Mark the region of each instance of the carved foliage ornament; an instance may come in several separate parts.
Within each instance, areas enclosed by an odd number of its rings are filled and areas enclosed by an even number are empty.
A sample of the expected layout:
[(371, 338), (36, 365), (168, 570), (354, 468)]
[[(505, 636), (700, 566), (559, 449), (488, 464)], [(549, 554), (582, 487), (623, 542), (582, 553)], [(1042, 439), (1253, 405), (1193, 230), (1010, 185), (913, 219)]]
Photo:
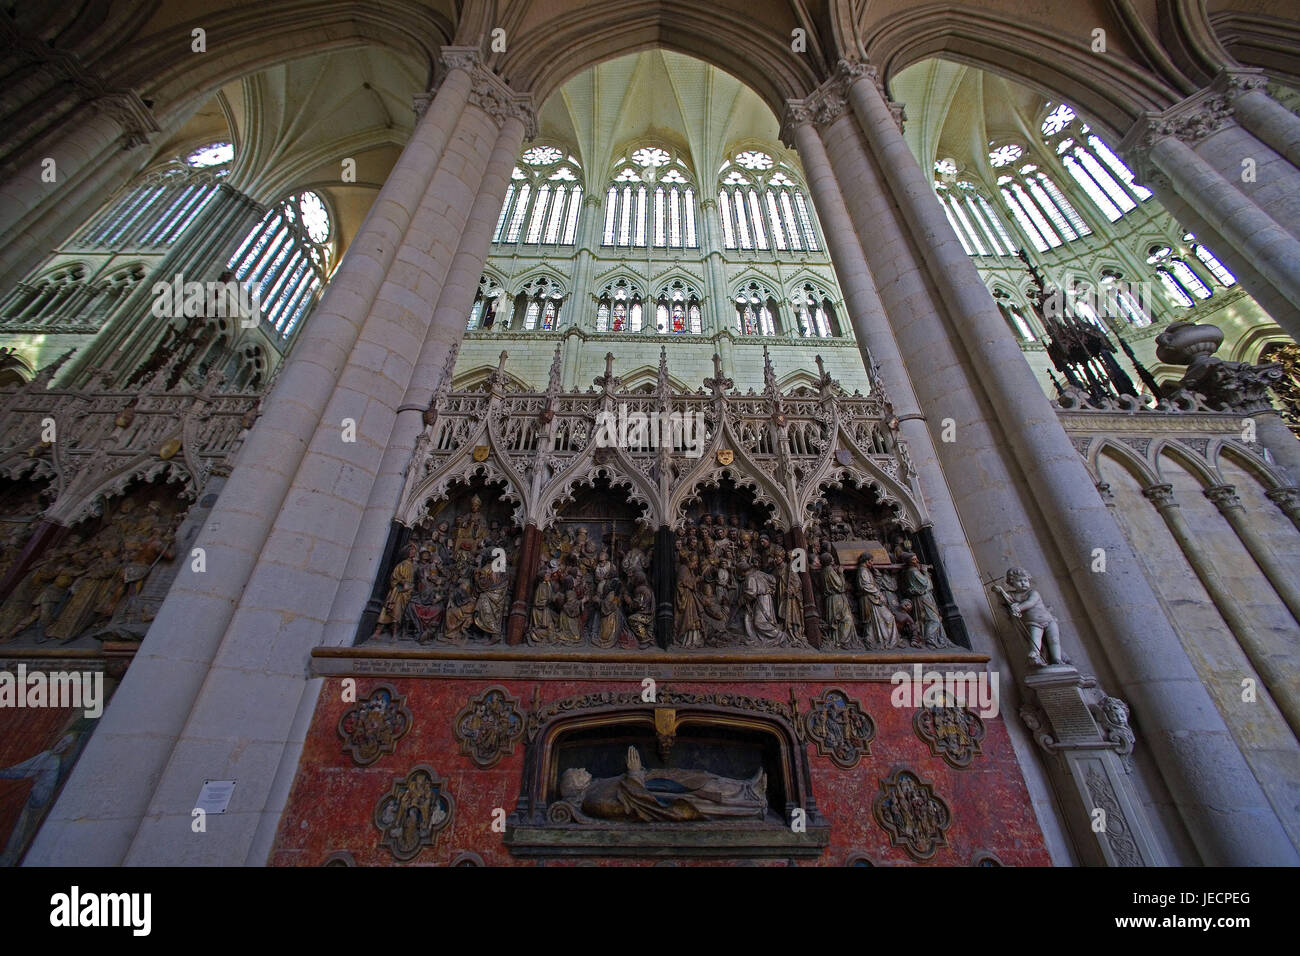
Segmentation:
[(980, 742), (986, 736), (982, 719), (969, 709), (951, 706), (934, 706), (917, 708), (912, 722), (916, 733), (929, 747), (932, 755), (941, 757), (952, 767), (962, 769), (970, 766), (974, 756), (982, 752)]
[(1097, 764), (1089, 766), (1086, 778), (1086, 785), (1094, 807), (1105, 811), (1105, 836), (1117, 864), (1121, 866), (1143, 866), (1144, 862), (1110, 782)]
[(470, 757), (479, 768), (486, 769), (496, 765), (502, 757), (512, 754), (516, 744), (523, 736), (525, 728), (524, 717), (518, 708), (519, 700), (511, 695), (502, 686), (492, 686), (473, 698), (458, 712), (453, 721), (453, 731), (459, 745), (461, 754)]
[(876, 732), (874, 722), (857, 701), (851, 698), (842, 690), (828, 687), (818, 698), (811, 699), (811, 710), (801, 718), (802, 728), (806, 737), (816, 745), (819, 755), (830, 758), (841, 769), (850, 769), (856, 766), (863, 755), (870, 753), (869, 745)]
[(388, 849), (397, 861), (406, 861), (415, 857), (423, 847), (434, 845), (439, 833), (453, 822), (455, 803), (444, 782), (430, 766), (420, 763), (403, 778), (395, 778), (390, 790), (378, 801), (372, 818), (381, 835), (378, 847)]
[(880, 826), (888, 833), (892, 846), (903, 847), (910, 856), (919, 861), (931, 858), (939, 847), (947, 846), (945, 831), (951, 824), (951, 813), (946, 803), (934, 793), (933, 786), (921, 780), (916, 774), (904, 769), (897, 769), (887, 778), (881, 781), (881, 789), (873, 803), (873, 815)]
[(385, 754), (394, 753), (399, 740), (410, 730), (413, 722), (411, 712), (405, 705), (405, 697), (399, 695), (391, 684), (381, 684), (365, 699), (357, 702), (340, 717), (337, 733), (344, 742), (344, 750), (350, 752), (355, 765), (365, 766), (373, 763)]

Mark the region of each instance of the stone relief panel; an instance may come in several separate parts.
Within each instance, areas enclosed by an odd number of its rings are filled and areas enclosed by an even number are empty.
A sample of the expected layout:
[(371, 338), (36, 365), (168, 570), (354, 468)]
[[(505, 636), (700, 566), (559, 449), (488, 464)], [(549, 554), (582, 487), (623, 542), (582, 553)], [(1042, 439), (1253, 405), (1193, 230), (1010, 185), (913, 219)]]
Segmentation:
[(862, 756), (870, 753), (870, 743), (875, 735), (875, 724), (858, 702), (839, 689), (829, 688), (811, 702), (811, 710), (802, 717), (803, 734), (816, 745), (818, 754), (829, 759), (842, 769), (851, 769), (857, 765)]
[(966, 708), (953, 706), (931, 706), (917, 709), (912, 720), (917, 735), (929, 746), (932, 755), (940, 757), (953, 768), (962, 769), (969, 767), (976, 756), (981, 753), (981, 742), (986, 734), (982, 719), (974, 712)]
[(904, 848), (912, 858), (921, 861), (931, 858), (939, 847), (948, 846), (945, 833), (952, 821), (951, 812), (947, 804), (935, 794), (932, 785), (923, 781), (913, 772), (900, 768), (881, 782), (880, 792), (873, 803), (873, 814), (877, 822), (888, 834), (893, 846)]
[(177, 534), (188, 510), (169, 485), (137, 484), (122, 497), (108, 502), (102, 515), (85, 518), (36, 558), (17, 581), (0, 606), (0, 642), (15, 641), (21, 644), (71, 644), (84, 637), (99, 640), (140, 640), (147, 630), (177, 570)]
[(520, 534), (499, 488), (477, 479), (469, 485), (458, 485), (447, 500), (430, 502), (387, 573), (376, 624), (368, 640), (383, 643), (413, 641), (420, 644), (461, 646), (499, 644), (503, 636), (520, 552)]
[(344, 744), (344, 750), (350, 753), (354, 762), (361, 767), (371, 764), (384, 755), (394, 753), (398, 742), (411, 728), (413, 722), (412, 715), (403, 698), (390, 684), (381, 684), (365, 699), (358, 702), (344, 713), (338, 722), (337, 731)]
[(505, 756), (513, 754), (516, 743), (524, 736), (525, 726), (524, 718), (518, 707), (519, 701), (500, 686), (493, 686), (469, 701), (453, 719), (453, 731), (462, 755), (468, 756), (481, 770), (493, 767)]
[(455, 802), (445, 783), (429, 765), (419, 764), (403, 778), (394, 779), (392, 786), (376, 805), (373, 816), (374, 824), (380, 832), (379, 847), (389, 850), (395, 860), (405, 862), (417, 856), (423, 847), (433, 845), (441, 831), (451, 824), (455, 810)]

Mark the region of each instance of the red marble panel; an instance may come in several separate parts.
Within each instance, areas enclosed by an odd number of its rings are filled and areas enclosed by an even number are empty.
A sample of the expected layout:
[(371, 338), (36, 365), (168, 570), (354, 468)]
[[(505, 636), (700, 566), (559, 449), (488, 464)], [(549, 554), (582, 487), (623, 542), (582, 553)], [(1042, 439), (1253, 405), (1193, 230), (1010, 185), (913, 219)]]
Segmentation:
[[(307, 740), (270, 862), (274, 865), (320, 866), (333, 851), (348, 850), (359, 865), (392, 865), (392, 855), (378, 847), (379, 833), (372, 820), (375, 805), (394, 782), (417, 764), (428, 763), (443, 777), (457, 804), (454, 821), (408, 865), (446, 865), (462, 851), (475, 851), (489, 865), (538, 865), (536, 860), (514, 858), (491, 826), (494, 808), (513, 812), (519, 795), (526, 741), (491, 769), (482, 770), (460, 753), (452, 729), (453, 718), (468, 700), (497, 683), (519, 698), (521, 711), (531, 706), (536, 686), (542, 703), (599, 690), (629, 691), (629, 684), (591, 681), (502, 681), (434, 678), (357, 679), (357, 697), (364, 698), (378, 683), (390, 683), (404, 696), (415, 718), (412, 730), (397, 745), (396, 752), (365, 768), (354, 766), (334, 728), (349, 704), (341, 699), (341, 680), (328, 679)], [(986, 720), (982, 751), (967, 769), (954, 769), (932, 753), (912, 728), (913, 709), (892, 707), (890, 683), (835, 683), (861, 704), (875, 722), (877, 732), (870, 751), (853, 769), (843, 770), (808, 747), (814, 798), (831, 827), (831, 842), (819, 859), (798, 861), (799, 865), (840, 866), (854, 853), (863, 853), (876, 865), (917, 865), (902, 847), (891, 847), (888, 835), (873, 819), (871, 807), (881, 783), (896, 767), (905, 766), (931, 785), (952, 811), (946, 847), (939, 848), (926, 865), (968, 866), (979, 851), (991, 851), (1007, 866), (1049, 865), (1049, 857), (1001, 716)], [(731, 692), (786, 702), (793, 687), (802, 713), (829, 684), (810, 682), (671, 683), (673, 691), (709, 693)], [(600, 859), (599, 865), (651, 865), (658, 860)], [(680, 865), (725, 864), (726, 860), (683, 860)], [(545, 865), (576, 865), (576, 860), (548, 860)], [(764, 860), (760, 865), (786, 865), (784, 860)]]

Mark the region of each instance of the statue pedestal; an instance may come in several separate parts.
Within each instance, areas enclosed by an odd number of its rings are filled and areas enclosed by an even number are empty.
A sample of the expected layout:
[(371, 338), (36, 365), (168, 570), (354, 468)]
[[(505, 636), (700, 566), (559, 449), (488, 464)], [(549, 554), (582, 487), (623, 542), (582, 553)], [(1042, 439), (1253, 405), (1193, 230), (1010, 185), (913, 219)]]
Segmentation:
[(1072, 792), (1061, 793), (1067, 814), (1084, 816), (1087, 826), (1070, 827), (1074, 834), (1091, 833), (1094, 839), (1089, 845), (1081, 840), (1076, 844), (1085, 865), (1131, 866), (1160, 866), (1167, 865), (1147, 820), (1140, 798), (1123, 761), (1131, 751), (1132, 737), (1123, 718), (1117, 725), (1112, 717), (1108, 719), (1102, 706), (1107, 699), (1097, 688), (1096, 678), (1082, 676), (1074, 666), (1062, 664), (1034, 669), (1023, 679), (1028, 699), (1021, 709), (1021, 716), (1039, 744), (1075, 784)]

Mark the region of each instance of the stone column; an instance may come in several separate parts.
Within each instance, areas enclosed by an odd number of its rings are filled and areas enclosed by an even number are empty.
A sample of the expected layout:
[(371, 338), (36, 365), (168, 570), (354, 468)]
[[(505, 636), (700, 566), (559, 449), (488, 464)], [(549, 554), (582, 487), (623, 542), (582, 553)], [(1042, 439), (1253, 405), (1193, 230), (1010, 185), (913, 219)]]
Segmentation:
[[(845, 300), (846, 311), (865, 366), (894, 409), (900, 439), (906, 443), (914, 469), (919, 493), (933, 524), (936, 551), (942, 552), (955, 603), (979, 634), (993, 633), (1000, 619), (993, 617), (974, 556), (953, 499), (952, 490), (942, 466), (893, 327), (869, 268), (822, 139), (811, 122), (812, 112), (802, 104), (791, 104), (786, 126), (787, 140), (794, 139)], [(1022, 764), (1035, 807), (1055, 861), (1068, 864), (1074, 857), (1049, 780), (1031, 756), (1032, 744), (1019, 723), (1008, 720), (1007, 728)], [(993, 667), (1004, 672), (1011, 670), (996, 641), (987, 646), (971, 644), (994, 655)]]
[[(169, 593), (148, 636), (148, 650), (139, 654), (28, 854), (29, 862), (117, 865), (126, 857), (142, 821), (152, 799), (161, 799), (152, 827), (171, 831), (139, 858), (243, 861), (254, 821), (245, 820), (242, 839), (191, 846), (185, 821), (194, 798), (191, 761), (165, 794), (156, 790), (196, 702), (250, 718), (251, 711), (228, 708), (229, 701), (257, 693), (262, 705), (291, 715), (303, 688), (305, 628), (319, 634), (321, 606), (330, 607), (350, 541), (307, 543), (323, 522), (335, 522), (343, 497), (366, 500), (380, 442), (364, 411), (351, 410), (367, 440), (360, 467), (322, 468), (298, 483), (304, 495), (314, 488), (341, 494), (333, 507), (315, 509), (303, 522), (297, 540), (283, 540), (272, 553), (264, 548), (314, 434), (328, 423), (337, 449), (341, 415), (325, 414), (348, 360), (375, 354), (356, 346), (387, 277), (404, 280), (389, 294), (426, 316), (439, 288), (409, 262), (421, 244), (456, 241), (474, 193), (448, 180), (488, 161), (486, 150), (469, 160), (463, 145), (439, 185), (441, 166), (470, 97), (474, 61), (466, 51), (445, 51), (451, 67), (385, 184), (279, 376), (196, 545), (206, 550), (207, 572), (199, 575), (186, 563)], [(313, 585), (295, 596), (314, 606), (303, 616), (267, 611), (245, 634), (270, 627), (241, 649), (244, 662), (265, 675), (252, 692), (237, 668), (223, 672), (224, 689), (207, 682), (213, 662), (243, 599), (255, 596), (249, 579), (257, 562), (278, 557), (318, 569)], [(386, 343), (397, 375), (420, 346), (410, 329), (387, 327), (371, 336)], [(284, 745), (282, 738), (238, 753), (263, 759), (263, 770), (274, 766)], [(227, 766), (233, 751), (217, 734), (208, 744), (207, 767)], [(304, 636), (303, 642), (277, 645), (271, 638), (284, 624)], [(371, 369), (356, 369), (367, 392), (380, 377)], [(260, 816), (257, 789), (248, 788), (246, 809)], [(259, 588), (284, 588), (282, 577), (259, 578)], [(136, 771), (127, 779), (119, 771), (128, 761)], [(399, 250), (408, 250), (407, 261), (397, 262)], [(355, 522), (361, 505), (350, 504)]]
[(530, 522), (523, 530), (520, 552), (517, 559), (516, 574), (505, 640), (507, 645), (518, 645), (523, 643), (533, 590), (532, 586), (537, 577), (541, 549), (542, 537), (537, 525)]
[[(895, 202), (951, 324), (919, 292), (906, 321), (909, 343), (951, 343), (961, 349), (979, 379), (971, 382), (962, 364), (935, 366), (922, 349), (907, 359), (925, 370), (928, 390), (946, 389), (934, 411), (953, 409), (966, 397), (986, 404), (995, 420), (988, 426), (973, 425), (975, 441), (983, 443), (979, 428), (991, 429), (988, 469), (1005, 449), (1013, 477), (1045, 520), (1028, 513), (1009, 488), (993, 485), (977, 497), (964, 493), (970, 508), (961, 512), (969, 538), (989, 551), (1001, 546), (1008, 522), (1054, 543), (1104, 651), (1141, 720), (1154, 755), (1177, 806), (1204, 860), (1213, 864), (1296, 860), (1297, 856), (1185, 652), (1119, 526), (1106, 507), (977, 272), (954, 235), (925, 175), (917, 164), (868, 66), (843, 64), (844, 84), (869, 155), (853, 158), (851, 136), (839, 133), (844, 170), (836, 172), (860, 235), (867, 235), (881, 210), (880, 188)], [(883, 274), (906, 268), (895, 260), (908, 258), (907, 246), (875, 249)], [(969, 469), (973, 451), (967, 436), (965, 447), (947, 453), (954, 475)], [(1092, 573), (1090, 560), (1096, 548), (1103, 548), (1109, 559), (1109, 573)], [(1199, 753), (1191, 755), (1184, 744), (1190, 732), (1197, 738)], [(1222, 809), (1226, 802), (1239, 811), (1226, 821)]]
[[(0, 289), (23, 277), (57, 246), (88, 221), (96, 210), (137, 172), (149, 156), (148, 136), (163, 141), (182, 128), (199, 104), (168, 119), (161, 128), (135, 93), (121, 92), (85, 102), (58, 124), (58, 137), (52, 136), (31, 153), (29, 160), (0, 183), (0, 233), (6, 240), (0, 251)], [(47, 182), (45, 159), (54, 159), (55, 181)]]
[(921, 411), (903, 357), (863, 253), (824, 146), (808, 114), (793, 112), (790, 128), (846, 302), (848, 317), (866, 369), (875, 370), (898, 420), (900, 436), (907, 445), (927, 510), (936, 524), (936, 548), (945, 554), (951, 583), (958, 594), (956, 601), (972, 609), (987, 604), (978, 570), (970, 554), (926, 420)]
[(600, 210), (604, 199), (596, 190), (584, 195), (580, 222), (576, 239), (577, 253), (569, 302), (569, 313), (564, 324), (590, 330), (596, 328), (590, 285), (590, 276), (594, 255), (591, 250), (595, 246), (602, 227)]
[(1300, 531), (1300, 488), (1292, 486), (1271, 489), (1265, 495), (1280, 508)]
[(1227, 484), (1204, 488), (1204, 493), (1217, 507), (1296, 620), (1300, 623), (1300, 589), (1293, 573), (1280, 562), (1270, 546), (1253, 526), (1240, 499), (1235, 493), (1235, 486)]
[(1251, 621), (1244, 615), (1207, 555), (1198, 546), (1195, 536), (1188, 526), (1174, 497), (1172, 486), (1166, 483), (1154, 485), (1143, 490), (1143, 495), (1153, 502), (1179, 547), (1225, 622), (1294, 732), (1300, 737), (1300, 696), (1262, 641), (1257, 636)]
[(1254, 419), (1257, 439), (1268, 451), (1276, 464), (1292, 482), (1300, 482), (1300, 442), (1274, 409), (1268, 408), (1252, 412), (1249, 416)]
[[(705, 294), (708, 298), (709, 321), (702, 323), (702, 332), (707, 335), (728, 328), (730, 299), (723, 253), (723, 236), (716, 198), (705, 197), (700, 199), (701, 213), (701, 249), (706, 261), (706, 285)], [(730, 375), (731, 367), (724, 361), (724, 367)]]
[[(358, 617), (380, 569), (388, 526), (396, 511), (417, 438), (424, 425), (423, 413), (430, 407), (439, 384), (453, 374), (454, 349), (458, 347), (465, 331), (465, 318), (472, 307), (511, 174), (526, 132), (522, 116), (512, 115), (504, 118), (463, 232), (408, 385), (387, 440), (362, 521), (348, 556), (346, 569), (334, 599), (324, 644), (341, 647), (351, 641)], [(385, 369), (389, 358), (380, 341), (370, 342), (363, 336), (364, 360), (358, 364), (380, 373)], [(478, 92), (472, 97), (470, 109), (481, 111)]]
[(1300, 118), (1275, 100), (1265, 90), (1268, 80), (1263, 70), (1225, 70), (1225, 83), (1228, 96), (1239, 124), (1296, 167), (1300, 167)]
[(822, 635), (820, 623), (820, 613), (816, 598), (810, 569), (812, 556), (808, 554), (808, 543), (805, 530), (802, 525), (795, 525), (787, 534), (787, 543), (789, 547), (802, 550), (805, 556), (804, 570), (800, 572), (805, 634), (810, 644), (815, 648), (820, 648), (822, 643)]
[[(1171, 191), (1190, 207), (1246, 260), (1250, 262), (1256, 273), (1283, 298), (1293, 303), (1300, 302), (1300, 241), (1283, 227), (1179, 137), (1180, 128), (1148, 118), (1141, 122), (1140, 136), (1132, 130), (1125, 138), (1127, 152), (1138, 157), (1135, 163), (1140, 178), (1163, 198)], [(1289, 309), (1273, 316), (1290, 335), (1300, 340), (1300, 326)], [(1143, 169), (1142, 151), (1158, 175)]]

